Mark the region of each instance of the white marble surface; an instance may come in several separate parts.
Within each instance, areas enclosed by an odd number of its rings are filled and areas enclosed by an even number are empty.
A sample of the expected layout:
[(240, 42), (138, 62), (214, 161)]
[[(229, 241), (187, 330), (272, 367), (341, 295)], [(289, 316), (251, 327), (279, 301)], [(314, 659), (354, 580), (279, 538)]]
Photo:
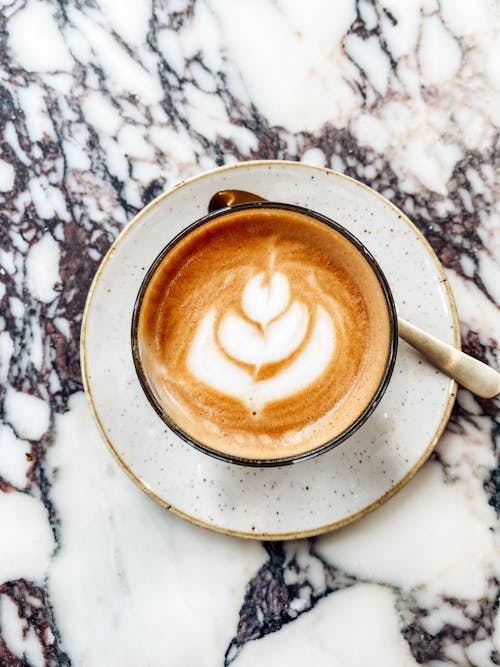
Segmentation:
[(500, 7), (496, 0), (459, 0), (256, 2), (208, 0), (59, 2), (16, 0), (3, 3), (0, 84), (0, 366), (2, 421), (0, 428), (0, 664), (5, 667), (266, 664), (484, 666), (500, 665), (498, 513), (500, 509), (499, 405), (461, 391), (448, 429), (431, 460), (406, 488), (382, 508), (348, 528), (312, 541), (260, 544), (213, 534), (182, 521), (156, 506), (124, 476), (98, 437), (81, 390), (78, 356), (79, 327), (86, 292), (99, 261), (126, 221), (163, 189), (206, 168), (252, 158), (287, 158), (333, 167), (373, 186), (402, 208), (423, 231), (443, 262), (457, 299), (465, 349), (498, 367), (500, 219), (499, 153), (500, 103)]

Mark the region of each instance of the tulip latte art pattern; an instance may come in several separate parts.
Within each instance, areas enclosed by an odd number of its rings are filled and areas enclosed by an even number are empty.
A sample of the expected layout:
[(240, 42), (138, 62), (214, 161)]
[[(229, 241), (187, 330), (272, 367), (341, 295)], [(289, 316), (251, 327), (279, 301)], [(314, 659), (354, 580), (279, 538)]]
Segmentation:
[(303, 214), (277, 209), (255, 209), (224, 214), (193, 230), (169, 249), (158, 265), (145, 290), (139, 312), (137, 334), (142, 369), (157, 402), (169, 420), (196, 441), (216, 451), (236, 457), (261, 459), (289, 457), (321, 446), (346, 429), (362, 413), (378, 388), (388, 357), (390, 331), (385, 298), (373, 270), (359, 252), (336, 230)]
[[(262, 271), (246, 283), (242, 297), (242, 307), (245, 318), (233, 310), (224, 314), (216, 331), (217, 313), (213, 306), (198, 327), (188, 358), (188, 365), (194, 375), (211, 387), (240, 400), (251, 410), (261, 410), (266, 404), (292, 396), (309, 385), (326, 370), (335, 348), (335, 332), (332, 318), (322, 305), (317, 305), (312, 318), (307, 305), (297, 300), (290, 303), (290, 291), (288, 279), (280, 272), (273, 272), (266, 284), (266, 274)], [(264, 379), (259, 379), (260, 370), (270, 364), (279, 364), (293, 357), (292, 363)], [(240, 366), (236, 362), (251, 367), (250, 371)]]

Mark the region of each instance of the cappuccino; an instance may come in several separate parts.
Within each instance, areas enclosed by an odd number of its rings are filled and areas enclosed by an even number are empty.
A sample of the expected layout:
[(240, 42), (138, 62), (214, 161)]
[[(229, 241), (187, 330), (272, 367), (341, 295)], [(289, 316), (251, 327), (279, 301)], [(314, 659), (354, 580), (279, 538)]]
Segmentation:
[(235, 210), (221, 214), (187, 231), (160, 257), (144, 287), (136, 315), (136, 342), (141, 371), (163, 417), (195, 442), (221, 456), (246, 460), (278, 460), (303, 455), (331, 441), (347, 430), (368, 409), (387, 371), (391, 349), (391, 321), (386, 297), (376, 274), (360, 250), (337, 229), (305, 213), (285, 208), (268, 206)]

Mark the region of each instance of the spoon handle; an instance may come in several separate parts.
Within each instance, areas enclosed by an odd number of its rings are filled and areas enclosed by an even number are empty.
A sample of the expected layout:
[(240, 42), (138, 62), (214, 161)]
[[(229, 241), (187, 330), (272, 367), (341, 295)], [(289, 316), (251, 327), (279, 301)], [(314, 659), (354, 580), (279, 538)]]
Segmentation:
[(492, 398), (500, 394), (500, 373), (480, 361), (441, 341), (398, 316), (398, 332), (400, 337), (420, 352), (437, 368), (464, 387), (482, 398)]

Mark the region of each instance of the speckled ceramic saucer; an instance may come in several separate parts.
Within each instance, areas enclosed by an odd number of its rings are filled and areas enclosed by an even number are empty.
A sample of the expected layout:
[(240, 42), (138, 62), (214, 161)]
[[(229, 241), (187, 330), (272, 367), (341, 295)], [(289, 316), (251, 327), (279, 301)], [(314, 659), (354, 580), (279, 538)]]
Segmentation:
[(130, 346), (130, 325), (135, 298), (146, 271), (162, 247), (183, 228), (206, 213), (208, 202), (215, 191), (232, 188), (253, 191), (272, 201), (295, 203), (326, 214), (353, 232), (374, 254), (390, 283), (400, 315), (447, 342), (459, 345), (459, 331), (453, 298), (441, 266), (424, 237), (400, 211), (373, 190), (338, 173), (293, 162), (265, 161), (243, 163), (205, 173), (166, 192), (141, 211), (116, 240), (98, 271), (88, 297), (82, 329), (82, 373), (87, 394), (100, 432), (123, 468), (145, 492), (176, 513), (200, 525), (223, 532), (262, 539), (277, 539), (313, 535), (342, 526), (368, 513), (397, 492), (425, 462), (445, 426), (455, 398), (456, 385), (424, 361), (401, 340), (396, 365), (387, 393), (373, 415), (351, 438), (333, 450), (309, 461), (278, 468), (258, 469), (223, 463), (195, 450), (167, 429), (144, 395), (135, 372)]

